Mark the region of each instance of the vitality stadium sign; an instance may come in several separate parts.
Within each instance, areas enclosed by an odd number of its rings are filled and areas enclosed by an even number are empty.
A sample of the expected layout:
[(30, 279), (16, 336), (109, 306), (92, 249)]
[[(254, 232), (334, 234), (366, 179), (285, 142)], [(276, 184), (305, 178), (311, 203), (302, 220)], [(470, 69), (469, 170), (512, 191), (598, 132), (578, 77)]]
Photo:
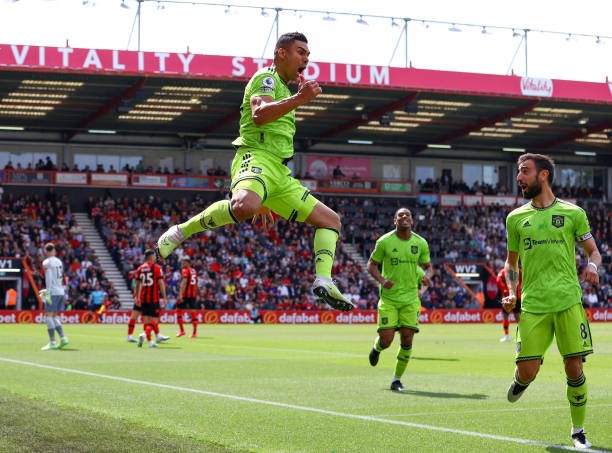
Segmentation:
[[(208, 79), (247, 79), (259, 69), (272, 63), (270, 59), (239, 56), (224, 56), (174, 52), (159, 52), (36, 46), (13, 44), (0, 44), (0, 70), (19, 70), (66, 73), (73, 72), (118, 74), (161, 75)], [(488, 74), (479, 74), (410, 68), (311, 61), (303, 74), (308, 79), (315, 79), (322, 83), (332, 83), (346, 86), (355, 85), (374, 87), (393, 87), (451, 92), (569, 99), (611, 102), (612, 92), (607, 83), (570, 81)]]

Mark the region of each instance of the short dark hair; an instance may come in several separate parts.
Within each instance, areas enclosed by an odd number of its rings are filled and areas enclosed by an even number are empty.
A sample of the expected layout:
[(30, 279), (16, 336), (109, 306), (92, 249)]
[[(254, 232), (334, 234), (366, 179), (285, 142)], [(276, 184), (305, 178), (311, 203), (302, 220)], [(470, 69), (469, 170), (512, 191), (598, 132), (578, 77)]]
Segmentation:
[(156, 254), (154, 249), (146, 249), (144, 253), (145, 259), (146, 259), (153, 255), (154, 256)]
[(296, 41), (300, 41), (308, 43), (307, 39), (305, 35), (299, 32), (289, 32), (291, 33), (286, 33), (280, 36), (277, 41), (274, 52), (275, 56), (277, 52), (280, 48), (286, 48), (292, 44)]
[(55, 249), (55, 248), (54, 244), (50, 243), (47, 243), (45, 246), (45, 251), (50, 252), (54, 251)]
[(521, 155), (520, 155), (517, 162), (519, 166), (523, 163), (528, 160), (534, 161), (536, 168), (538, 173), (543, 170), (548, 170), (548, 183), (552, 186), (554, 180), (555, 168), (555, 164), (553, 159), (546, 155), (533, 153), (526, 153)]

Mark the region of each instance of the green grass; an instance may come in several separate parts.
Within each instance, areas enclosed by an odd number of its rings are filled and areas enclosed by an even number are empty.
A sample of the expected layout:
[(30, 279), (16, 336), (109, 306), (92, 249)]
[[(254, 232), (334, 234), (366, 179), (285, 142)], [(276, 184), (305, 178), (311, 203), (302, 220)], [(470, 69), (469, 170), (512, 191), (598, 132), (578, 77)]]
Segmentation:
[[(71, 344), (62, 351), (40, 351), (47, 341), (45, 325), (0, 325), (0, 451), (5, 452), (365, 452), (516, 452), (559, 451), (571, 445), (569, 437), (570, 422), (562, 363), (553, 344), (538, 377), (518, 403), (507, 403), (505, 394), (513, 373), (513, 344), (497, 342), (502, 333), (500, 325), (424, 325), (415, 340), (413, 356), (403, 380), (409, 392), (399, 395), (388, 390), (394, 367), (397, 342), (381, 355), (380, 363), (373, 369), (366, 358), (375, 336), (375, 326), (318, 325), (314, 326), (258, 325), (202, 325), (199, 339), (175, 338), (176, 326), (162, 325), (162, 331), (173, 338), (156, 349), (125, 343), (126, 325), (65, 325)], [(612, 451), (612, 332), (609, 324), (592, 324), (596, 352), (585, 364), (589, 388), (589, 406), (586, 427), (595, 450)]]

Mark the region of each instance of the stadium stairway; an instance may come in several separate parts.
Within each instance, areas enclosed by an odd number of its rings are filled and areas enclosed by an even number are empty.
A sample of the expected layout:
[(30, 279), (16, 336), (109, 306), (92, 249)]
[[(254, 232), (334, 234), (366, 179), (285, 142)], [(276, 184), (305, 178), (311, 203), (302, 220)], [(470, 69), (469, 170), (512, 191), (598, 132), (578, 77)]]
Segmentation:
[(353, 261), (357, 264), (362, 267), (362, 268), (366, 273), (369, 280), (373, 283), (377, 285), (378, 283), (367, 271), (367, 261), (359, 251), (355, 245), (347, 242), (343, 242), (343, 247), (345, 251)]
[(123, 276), (112, 259), (110, 254), (93, 222), (86, 213), (73, 213), (73, 217), (81, 228), (84, 238), (94, 252), (109, 281), (112, 283), (119, 297), (122, 309), (131, 309), (133, 305), (133, 299), (132, 292), (128, 287)]

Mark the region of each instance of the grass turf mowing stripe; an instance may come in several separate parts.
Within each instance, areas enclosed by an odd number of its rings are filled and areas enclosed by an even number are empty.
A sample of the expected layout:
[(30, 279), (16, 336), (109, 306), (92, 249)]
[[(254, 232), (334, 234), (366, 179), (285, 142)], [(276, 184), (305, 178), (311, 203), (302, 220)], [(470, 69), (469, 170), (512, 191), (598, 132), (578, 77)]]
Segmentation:
[[(574, 448), (556, 444), (550, 444), (538, 441), (476, 432), (394, 420), (371, 416), (345, 413), (310, 407), (239, 396), (182, 387), (166, 384), (146, 381), (116, 376), (107, 375), (79, 370), (58, 367), (0, 357), (0, 361), (27, 366), (35, 367), (69, 373), (141, 385), (146, 385), (159, 388), (199, 394), (258, 404), (266, 405), (339, 417), (355, 419), (386, 424), (399, 425), (433, 431), (437, 431), (474, 437), (491, 439), (500, 441), (565, 450), (574, 451)], [(599, 451), (591, 449), (590, 451)]]

